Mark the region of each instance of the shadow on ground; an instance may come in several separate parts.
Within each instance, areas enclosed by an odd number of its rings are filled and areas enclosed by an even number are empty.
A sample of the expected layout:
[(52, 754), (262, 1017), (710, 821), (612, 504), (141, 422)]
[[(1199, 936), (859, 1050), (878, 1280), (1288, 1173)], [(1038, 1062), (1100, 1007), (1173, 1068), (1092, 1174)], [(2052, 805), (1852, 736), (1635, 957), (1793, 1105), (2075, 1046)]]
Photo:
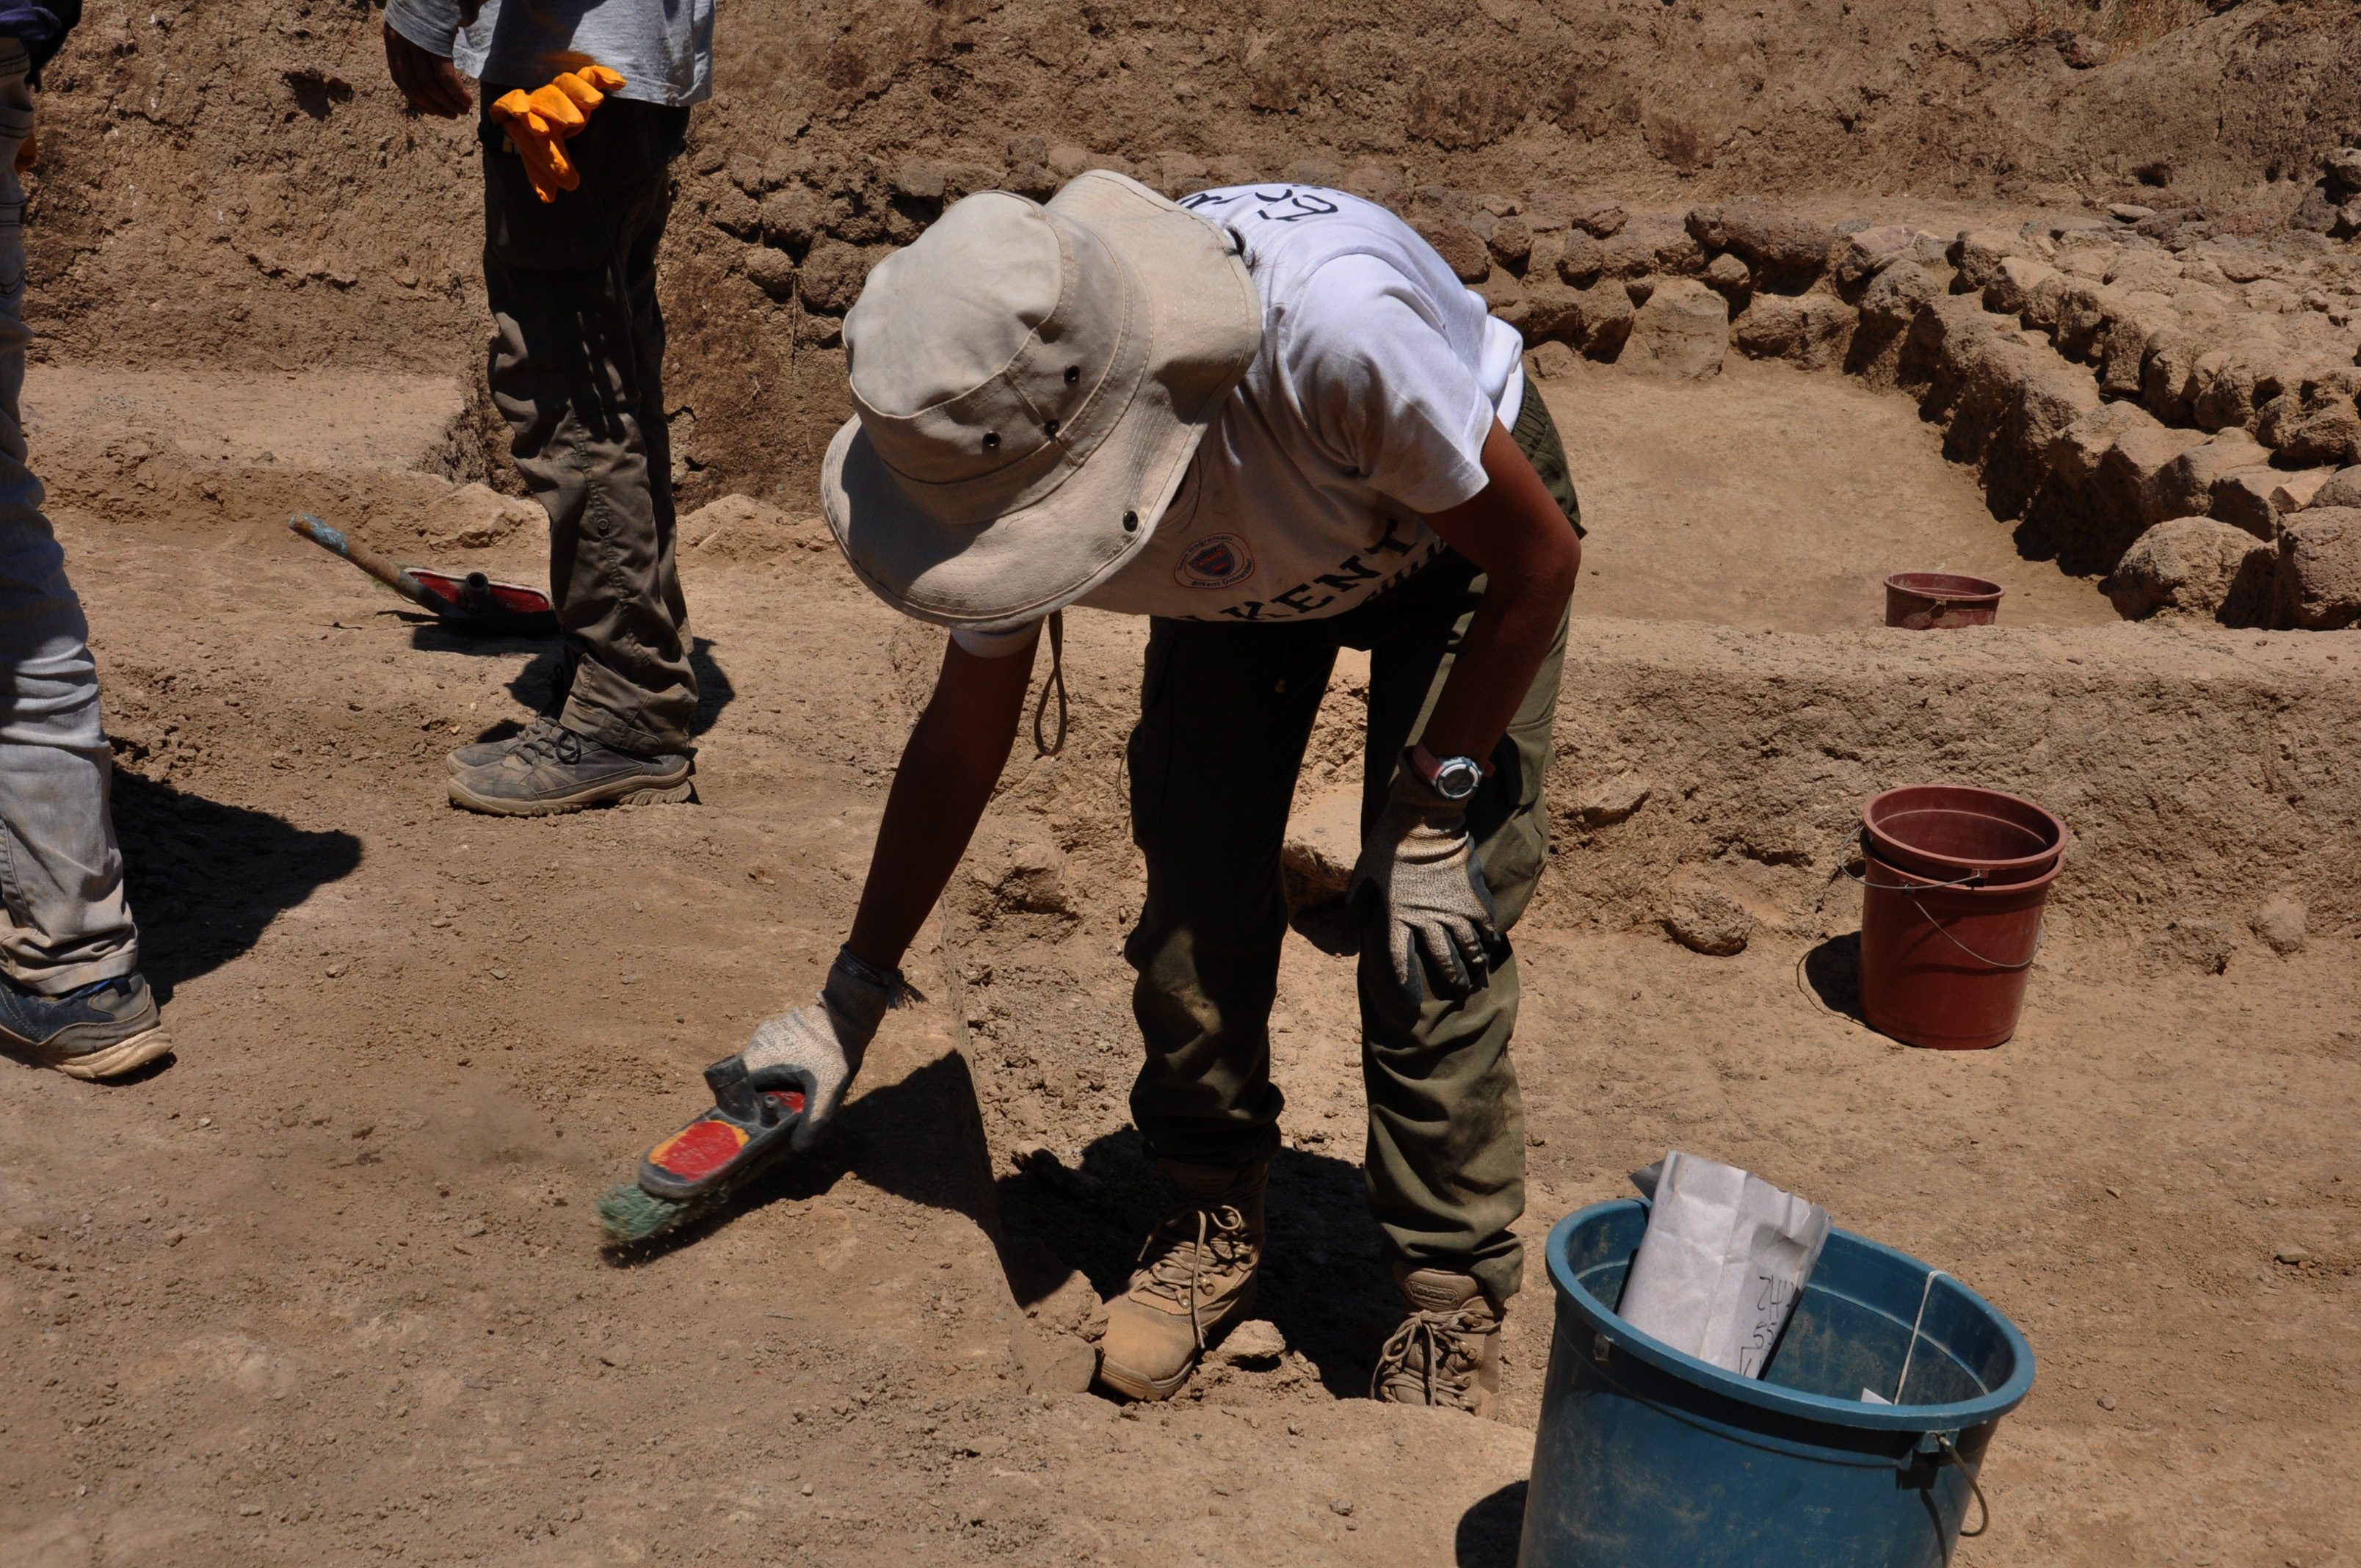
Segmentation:
[[(1268, 1241), (1253, 1316), (1268, 1320), (1312, 1363), (1323, 1387), (1337, 1398), (1365, 1398), (1376, 1354), (1404, 1310), (1381, 1258), (1378, 1233), (1366, 1212), (1362, 1169), (1350, 1160), (1289, 1147), (1274, 1157), (1267, 1208)], [(1173, 1201), (1136, 1130), (1127, 1129), (1098, 1138), (1082, 1152), (1079, 1168), (1069, 1168), (1045, 1149), (1027, 1156), (1020, 1173), (1000, 1177), (997, 1185), (1001, 1219), (1011, 1239), (1031, 1238), (1087, 1280), (1104, 1299), (1124, 1289), (1149, 1233)]]
[(1861, 938), (1857, 932), (1828, 938), (1806, 951), (1797, 962), (1798, 987), (1828, 1011), (1867, 1025), (1860, 1003)]
[[(720, 1210), (650, 1241), (609, 1251), (610, 1262), (628, 1266), (695, 1243), (771, 1202), (817, 1199), (849, 1173), (897, 1198), (964, 1215), (999, 1249), (1011, 1288), (1020, 1305), (1033, 1306), (1080, 1273), (1103, 1299), (1123, 1289), (1149, 1231), (1170, 1207), (1170, 1192), (1136, 1131), (1127, 1128), (1095, 1140), (1071, 1168), (1044, 1148), (1024, 1157), (1021, 1171), (994, 1179), (973, 1079), (962, 1056), (945, 1053), (849, 1101), (817, 1150), (808, 1156), (786, 1155)], [(1334, 1398), (1365, 1398), (1376, 1354), (1402, 1314), (1402, 1303), (1381, 1259), (1378, 1234), (1366, 1213), (1362, 1172), (1352, 1161), (1299, 1149), (1282, 1149), (1273, 1160), (1267, 1215), (1268, 1238), (1254, 1315), (1272, 1321)], [(697, 1112), (693, 1101), (675, 1107), (680, 1123)], [(651, 1143), (674, 1127), (652, 1124)]]
[(1499, 1489), (1470, 1507), (1461, 1517), (1455, 1537), (1455, 1568), (1516, 1568), (1527, 1494), (1527, 1482), (1518, 1481)]
[(306, 831), (266, 812), (226, 805), (118, 769), (113, 783), (113, 813), (124, 856), (127, 894), (140, 933), (141, 968), (161, 1003), (177, 985), (217, 968), (248, 951), (278, 915), (357, 869), (361, 858), (361, 840), (346, 831)]
[[(562, 644), (554, 641), (489, 635), (457, 630), (430, 618), (389, 611), (412, 623), (412, 646), (418, 651), (457, 652), (480, 656), (532, 655), (509, 684), (509, 692), (521, 705), (541, 713), (556, 705), (557, 687), (565, 668)], [(698, 702), (688, 729), (693, 737), (708, 731), (737, 694), (733, 682), (713, 656), (710, 639), (693, 638), (689, 662), (697, 684)], [(476, 740), (500, 740), (518, 732), (523, 726), (509, 719), (483, 729)]]

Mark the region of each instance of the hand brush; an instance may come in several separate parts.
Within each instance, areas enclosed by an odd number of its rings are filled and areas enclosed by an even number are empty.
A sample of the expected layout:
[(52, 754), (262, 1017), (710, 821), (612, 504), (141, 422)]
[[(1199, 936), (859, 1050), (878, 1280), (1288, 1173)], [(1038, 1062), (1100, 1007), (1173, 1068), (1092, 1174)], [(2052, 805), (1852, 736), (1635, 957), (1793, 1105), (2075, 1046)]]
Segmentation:
[(618, 1183), (598, 1200), (598, 1212), (603, 1231), (611, 1245), (628, 1246), (643, 1243), (711, 1214), (786, 1153), (804, 1117), (806, 1096), (799, 1087), (757, 1088), (740, 1058), (733, 1056), (708, 1067), (704, 1074), (716, 1103), (645, 1153), (634, 1178)]

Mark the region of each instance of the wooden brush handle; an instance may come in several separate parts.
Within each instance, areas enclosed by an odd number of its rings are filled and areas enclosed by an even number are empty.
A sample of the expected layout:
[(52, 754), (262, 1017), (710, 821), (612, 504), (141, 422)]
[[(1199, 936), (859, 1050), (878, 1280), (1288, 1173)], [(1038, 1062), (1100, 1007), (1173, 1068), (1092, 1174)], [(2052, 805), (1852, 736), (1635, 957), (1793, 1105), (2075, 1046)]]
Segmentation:
[(439, 614), (445, 607), (443, 602), (402, 570), (340, 531), (308, 514), (299, 514), (289, 519), (290, 529), (347, 561), (415, 603)]

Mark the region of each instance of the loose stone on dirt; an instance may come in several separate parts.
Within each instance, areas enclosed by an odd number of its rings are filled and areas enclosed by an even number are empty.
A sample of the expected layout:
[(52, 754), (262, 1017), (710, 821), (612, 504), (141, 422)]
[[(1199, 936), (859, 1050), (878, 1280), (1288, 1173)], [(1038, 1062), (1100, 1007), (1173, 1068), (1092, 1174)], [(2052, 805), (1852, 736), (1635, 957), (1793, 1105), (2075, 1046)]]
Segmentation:
[(1664, 924), (1675, 939), (1694, 951), (1709, 956), (1732, 957), (1745, 948), (1754, 926), (1753, 917), (1734, 898), (1699, 879), (1690, 878), (1675, 885), (1665, 907)]
[(1288, 1346), (1284, 1336), (1275, 1325), (1265, 1320), (1252, 1320), (1240, 1323), (1224, 1337), (1217, 1350), (1221, 1360), (1240, 1365), (1275, 1361), (1286, 1354)]
[(1338, 790), (1319, 796), (1291, 816), (1282, 848), (1281, 869), (1291, 910), (1301, 910), (1343, 897), (1360, 851), (1360, 797), (1358, 790)]
[(1579, 808), (1579, 818), (1587, 827), (1601, 827), (1620, 823), (1634, 815), (1648, 799), (1653, 787), (1650, 780), (1636, 774), (1623, 774), (1602, 783), (1587, 796)]
[(1535, 378), (1546, 380), (1558, 378), (1570, 373), (1576, 367), (1576, 355), (1565, 343), (1558, 341), (1544, 341), (1530, 351), (1527, 362)]
[(2275, 953), (2284, 956), (2301, 950), (2307, 933), (2307, 910), (2304, 904), (2290, 897), (2281, 896), (2268, 900), (2257, 912), (2251, 924), (2256, 935)]
[(784, 251), (760, 247), (748, 249), (745, 265), (747, 278), (774, 298), (785, 299), (793, 293), (797, 280), (797, 270), (792, 258)]

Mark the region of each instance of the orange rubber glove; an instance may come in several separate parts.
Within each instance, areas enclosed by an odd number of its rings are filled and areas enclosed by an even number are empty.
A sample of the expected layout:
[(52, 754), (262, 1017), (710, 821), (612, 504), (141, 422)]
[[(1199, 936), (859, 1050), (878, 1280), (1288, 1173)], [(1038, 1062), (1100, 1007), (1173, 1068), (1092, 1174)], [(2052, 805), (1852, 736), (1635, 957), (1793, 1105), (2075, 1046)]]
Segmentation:
[(564, 152), (563, 143), (588, 126), (588, 114), (625, 84), (625, 79), (609, 68), (593, 64), (557, 75), (549, 84), (533, 91), (511, 90), (493, 104), (490, 111), (524, 162), (537, 196), (545, 203), (555, 202), (558, 192), (578, 189), (580, 176)]
[(14, 160), (14, 169), (20, 173), (29, 170), (35, 167), (38, 155), (38, 139), (36, 134), (28, 132), (20, 144)]

